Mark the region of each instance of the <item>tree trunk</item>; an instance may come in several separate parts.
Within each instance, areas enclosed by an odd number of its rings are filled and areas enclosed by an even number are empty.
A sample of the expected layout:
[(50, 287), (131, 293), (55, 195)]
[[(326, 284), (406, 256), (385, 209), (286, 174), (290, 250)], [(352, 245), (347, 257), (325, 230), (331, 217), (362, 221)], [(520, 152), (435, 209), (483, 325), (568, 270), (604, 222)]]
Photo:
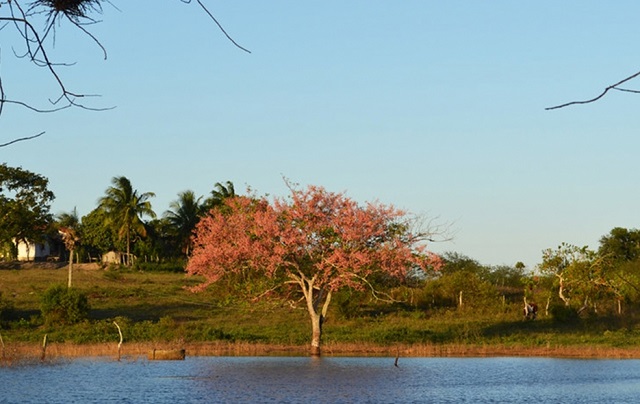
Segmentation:
[[(306, 278), (302, 273), (299, 277), (295, 277), (296, 282), (301, 286), (307, 305), (308, 313), (309, 313), (312, 327), (312, 335), (310, 351), (310, 356), (321, 356), (322, 327), (325, 320), (329, 304), (331, 300), (331, 291), (325, 292), (325, 288), (314, 288), (315, 277), (311, 279)], [(323, 309), (319, 310), (321, 302)], [(313, 295), (317, 289), (317, 296)]]
[(547, 300), (545, 308), (545, 316), (549, 317), (549, 310), (551, 299), (551, 295), (549, 295), (547, 299)]
[(559, 279), (559, 286), (558, 295), (560, 299), (564, 302), (565, 306), (569, 307), (569, 298), (566, 297), (564, 293), (564, 280), (562, 276), (558, 275), (556, 275)]
[(311, 356), (321, 356), (321, 346), (322, 328), (323, 316), (320, 314), (310, 314), (312, 326), (312, 336), (310, 352)]
[(126, 266), (131, 266), (130, 261), (130, 233), (128, 228), (127, 230), (127, 246), (126, 262)]
[(73, 259), (74, 249), (70, 250), (69, 259), (68, 278), (68, 288), (71, 288), (72, 286), (72, 275), (73, 263)]

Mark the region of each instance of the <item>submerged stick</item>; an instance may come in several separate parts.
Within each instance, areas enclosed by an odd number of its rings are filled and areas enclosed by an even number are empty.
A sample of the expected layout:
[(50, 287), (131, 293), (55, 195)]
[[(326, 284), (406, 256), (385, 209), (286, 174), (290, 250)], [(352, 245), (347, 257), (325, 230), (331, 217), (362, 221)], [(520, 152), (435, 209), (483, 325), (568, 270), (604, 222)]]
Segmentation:
[(41, 361), (44, 361), (46, 357), (47, 338), (47, 334), (45, 334), (43, 341), (41, 357)]
[(395, 368), (396, 367), (398, 367), (398, 363), (400, 352), (399, 353), (399, 348), (397, 348), (397, 351), (394, 363)]
[(121, 346), (123, 341), (123, 337), (120, 326), (115, 321), (113, 322), (116, 327), (117, 327), (119, 333), (120, 339), (118, 346), (118, 361), (122, 360), (121, 359)]

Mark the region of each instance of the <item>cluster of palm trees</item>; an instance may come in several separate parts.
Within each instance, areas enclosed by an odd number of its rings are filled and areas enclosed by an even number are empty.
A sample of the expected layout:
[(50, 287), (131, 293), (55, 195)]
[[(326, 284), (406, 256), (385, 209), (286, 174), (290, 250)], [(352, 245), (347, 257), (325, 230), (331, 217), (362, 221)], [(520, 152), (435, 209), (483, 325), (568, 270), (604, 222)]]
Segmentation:
[[(198, 196), (191, 190), (180, 192), (177, 199), (170, 203), (168, 210), (158, 219), (150, 200), (156, 195), (152, 192), (140, 192), (133, 187), (129, 179), (123, 176), (113, 178), (103, 197), (99, 198), (97, 208), (88, 215), (80, 219), (75, 208), (72, 212), (58, 215), (56, 219), (58, 229), (72, 230), (77, 237), (78, 247), (100, 254), (106, 253), (105, 249), (122, 248), (123, 264), (132, 265), (136, 243), (145, 245), (147, 252), (153, 249), (153, 254), (172, 258), (188, 256), (191, 251), (191, 235), (198, 222), (207, 212), (222, 205), (225, 198), (236, 196), (233, 182), (216, 183), (209, 197)], [(107, 239), (106, 244), (93, 241), (99, 238)], [(138, 251), (145, 249), (141, 247)]]

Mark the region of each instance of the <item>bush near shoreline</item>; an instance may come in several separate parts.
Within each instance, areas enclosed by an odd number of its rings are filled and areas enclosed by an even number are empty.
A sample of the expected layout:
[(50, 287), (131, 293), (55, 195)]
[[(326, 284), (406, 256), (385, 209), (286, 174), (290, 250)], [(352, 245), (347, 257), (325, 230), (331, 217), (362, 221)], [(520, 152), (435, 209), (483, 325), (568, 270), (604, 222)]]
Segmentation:
[[(91, 356), (114, 355), (119, 337), (114, 321), (121, 327), (124, 339), (122, 347), (123, 355), (136, 356), (153, 347), (185, 346), (188, 355), (238, 355), (307, 354), (309, 335), (308, 316), (302, 304), (295, 297), (254, 300), (242, 297), (242, 291), (229, 290), (230, 285), (214, 285), (205, 292), (194, 294), (185, 289), (201, 282), (199, 278), (189, 278), (180, 273), (76, 267), (73, 276), (74, 288), (86, 295), (91, 307), (87, 320), (71, 325), (46, 324), (40, 311), (40, 297), (53, 284), (66, 284), (67, 274), (65, 265), (40, 267), (32, 264), (22, 269), (8, 268), (0, 269), (0, 307), (6, 306), (1, 315), (0, 330), (4, 355), (30, 356), (23, 352), (36, 352), (46, 334), (48, 342), (48, 353), (60, 352), (60, 356)], [(324, 328), (323, 355), (446, 356), (539, 356), (640, 358), (640, 320), (630, 316), (586, 318), (561, 324), (542, 315), (536, 321), (522, 321), (521, 303), (498, 301), (492, 306), (425, 310), (413, 307), (408, 303), (392, 304), (371, 300), (367, 295), (349, 292), (335, 297)], [(85, 354), (73, 354), (74, 349)]]

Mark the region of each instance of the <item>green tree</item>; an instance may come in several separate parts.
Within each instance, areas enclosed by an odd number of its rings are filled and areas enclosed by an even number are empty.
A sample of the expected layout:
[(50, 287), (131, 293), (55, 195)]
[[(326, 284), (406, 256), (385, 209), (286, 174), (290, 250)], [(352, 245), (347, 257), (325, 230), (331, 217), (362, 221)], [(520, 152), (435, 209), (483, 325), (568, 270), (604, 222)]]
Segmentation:
[(640, 230), (634, 229), (629, 230), (625, 228), (617, 227), (612, 229), (608, 235), (603, 236), (600, 240), (600, 245), (598, 252), (601, 256), (608, 255), (616, 262), (630, 261), (634, 261), (640, 258)]
[(0, 241), (4, 244), (9, 243), (13, 240), (24, 243), (28, 246), (30, 242), (36, 242), (41, 241), (50, 228), (52, 217), (50, 213), (50, 205), (55, 197), (54, 193), (48, 189), (48, 179), (41, 175), (19, 168), (10, 167), (3, 163), (0, 167)]
[(488, 269), (477, 261), (465, 255), (454, 252), (446, 252), (441, 257), (443, 264), (440, 270), (440, 274), (449, 274), (457, 272), (464, 272), (476, 274), (479, 278), (484, 279), (488, 273)]
[(133, 247), (134, 253), (139, 257), (145, 257), (149, 260), (158, 262), (163, 259), (170, 258), (182, 257), (180, 246), (177, 242), (172, 228), (167, 220), (163, 219), (153, 219), (144, 224), (147, 233), (146, 237), (137, 241)]
[[(495, 294), (495, 289), (490, 292), (486, 292), (487, 287), (491, 289), (490, 285), (487, 281), (489, 277), (489, 269), (478, 262), (478, 261), (467, 256), (456, 252), (446, 252), (440, 256), (442, 261), (442, 265), (436, 275), (435, 279), (430, 280), (425, 286), (426, 293), (432, 295), (432, 301), (440, 305), (450, 305), (454, 303), (460, 307), (464, 306), (471, 307), (474, 305), (486, 305), (487, 303), (485, 296), (489, 294)], [(431, 291), (435, 288), (440, 290), (436, 292)]]
[(111, 227), (107, 225), (107, 221), (105, 212), (101, 208), (97, 208), (81, 218), (80, 231), (82, 235), (82, 245), (91, 259), (93, 257), (98, 258), (103, 254), (109, 251), (116, 249), (117, 238), (114, 234)]
[(137, 236), (145, 237), (147, 233), (142, 218), (143, 216), (156, 217), (149, 199), (156, 195), (151, 192), (140, 193), (132, 187), (131, 182), (124, 176), (112, 178), (112, 184), (105, 192), (105, 196), (99, 199), (99, 207), (104, 210), (105, 214), (106, 223), (112, 227), (119, 240), (124, 240), (126, 247), (126, 261), (127, 265), (132, 265), (131, 256), (131, 248), (132, 240)]
[(169, 206), (171, 208), (164, 213), (164, 217), (170, 225), (172, 232), (175, 236), (183, 252), (187, 257), (189, 255), (192, 247), (191, 239), (193, 231), (204, 211), (204, 207), (201, 202), (202, 197), (197, 197), (193, 191), (188, 190), (178, 194), (178, 200), (172, 201)]
[(87, 318), (90, 311), (90, 306), (86, 294), (74, 289), (66, 288), (61, 285), (53, 285), (47, 289), (41, 298), (40, 306), (42, 314), (46, 324), (50, 325), (59, 324), (72, 324), (77, 323)]
[(59, 227), (65, 227), (74, 229), (78, 229), (80, 226), (80, 219), (77, 212), (77, 208), (76, 207), (70, 212), (64, 212), (57, 215), (56, 220)]
[(446, 273), (435, 279), (429, 280), (423, 288), (422, 292), (425, 300), (430, 301), (432, 306), (467, 308), (480, 308), (485, 312), (491, 307), (496, 307), (499, 301), (497, 289), (487, 281), (481, 279), (476, 273), (463, 271)]
[(517, 264), (523, 264), (518, 262), (515, 266), (503, 265), (494, 266), (490, 268), (487, 279), (489, 281), (494, 285), (500, 287), (519, 287), (522, 285), (522, 281), (525, 276), (524, 265), (520, 266)]
[(610, 233), (601, 238), (598, 252), (600, 256), (605, 257), (611, 261), (612, 267), (609, 274), (610, 282), (616, 286), (618, 301), (618, 306), (617, 310), (620, 314), (622, 310), (621, 306), (623, 301), (637, 302), (640, 297), (640, 230), (617, 227), (611, 230)]
[(211, 192), (211, 196), (205, 200), (204, 205), (205, 211), (215, 208), (223, 207), (224, 203), (227, 198), (231, 198), (236, 196), (234, 185), (231, 181), (226, 181), (225, 184), (218, 182), (214, 183), (214, 188)]
[(556, 278), (556, 285), (558, 296), (567, 307), (571, 305), (578, 306), (573, 302), (578, 302), (579, 312), (584, 310), (602, 294), (617, 293), (618, 288), (609, 276), (610, 264), (606, 257), (601, 256), (587, 247), (579, 247), (563, 242), (557, 249), (547, 249), (543, 251), (543, 261), (538, 267), (543, 274), (550, 275)]

